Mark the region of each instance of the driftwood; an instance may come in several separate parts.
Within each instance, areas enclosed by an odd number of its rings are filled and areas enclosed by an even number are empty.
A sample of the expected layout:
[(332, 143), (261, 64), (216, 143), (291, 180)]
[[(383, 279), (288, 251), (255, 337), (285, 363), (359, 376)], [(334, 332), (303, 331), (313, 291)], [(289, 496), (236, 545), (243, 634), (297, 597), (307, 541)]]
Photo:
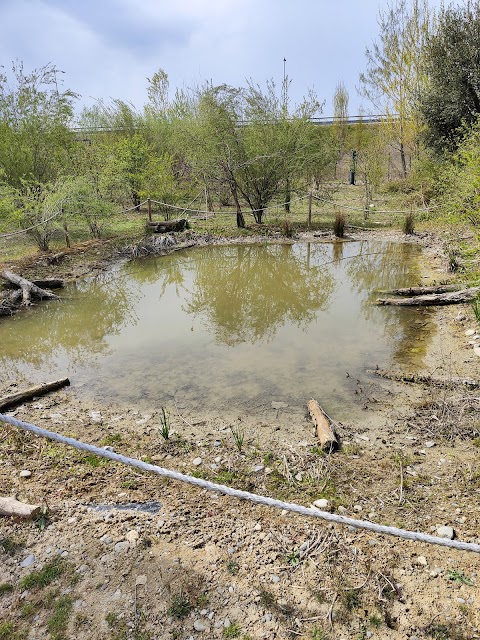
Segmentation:
[(70, 384), (69, 378), (64, 378), (48, 383), (36, 385), (25, 390), (14, 393), (0, 398), (0, 412), (8, 408), (25, 402), (35, 397), (37, 397), (59, 389)]
[(15, 285), (21, 289), (22, 295), (22, 305), (29, 305), (32, 296), (41, 299), (48, 298), (58, 300), (58, 296), (50, 292), (19, 276), (8, 270), (4, 270), (1, 274), (1, 277), (5, 280)]
[(462, 290), (461, 285), (439, 285), (441, 286), (419, 287), (402, 288), (389, 290), (382, 290), (378, 291), (379, 294), (386, 295), (409, 296), (416, 296), (432, 294), (439, 294)]
[(312, 399), (307, 402), (308, 410), (313, 421), (316, 426), (317, 436), (319, 439), (323, 450), (327, 452), (332, 452), (338, 449), (338, 442), (330, 420), (316, 400)]
[(41, 507), (38, 505), (32, 505), (20, 502), (12, 497), (0, 497), (0, 515), (11, 516), (16, 516), (26, 518), (32, 518), (39, 514)]
[(377, 299), (376, 304), (379, 305), (404, 306), (435, 306), (457, 304), (471, 302), (480, 292), (480, 286), (441, 294), (421, 295), (407, 298), (395, 298)]
[(187, 227), (187, 219), (179, 219), (181, 220), (166, 221), (150, 222), (152, 221), (147, 222), (147, 231), (155, 233), (176, 232), (185, 230)]
[[(36, 279), (31, 281), (35, 286), (40, 288), (55, 289), (64, 288), (64, 280), (57, 278), (47, 278), (45, 279)], [(3, 288), (10, 289), (14, 289), (18, 287), (18, 285), (10, 281), (6, 281)]]
[(440, 378), (432, 376), (411, 373), (390, 371), (379, 369), (367, 370), (367, 373), (376, 375), (389, 380), (413, 383), (426, 384), (444, 388), (454, 388), (462, 386), (472, 389), (480, 388), (480, 382), (473, 379), (454, 376), (447, 379)]

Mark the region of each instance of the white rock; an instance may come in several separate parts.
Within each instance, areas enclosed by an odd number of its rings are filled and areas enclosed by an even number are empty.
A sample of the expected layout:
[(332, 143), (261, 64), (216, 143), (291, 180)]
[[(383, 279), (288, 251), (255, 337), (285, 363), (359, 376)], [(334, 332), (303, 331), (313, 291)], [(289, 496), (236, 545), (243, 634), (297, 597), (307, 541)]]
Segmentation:
[(124, 540), (116, 543), (114, 549), (117, 553), (126, 551), (130, 547), (130, 543), (128, 541)]
[(453, 539), (455, 534), (453, 527), (449, 526), (441, 526), (437, 528), (437, 535), (444, 538)]
[(35, 561), (35, 557), (33, 554), (29, 554), (20, 564), (20, 568), (21, 567), (25, 568), (31, 566)]
[(206, 631), (207, 629), (207, 625), (202, 621), (204, 620), (195, 620), (194, 624), (193, 622), (193, 627), (195, 630), (196, 631)]
[(131, 543), (135, 543), (138, 539), (139, 538), (139, 534), (136, 530), (132, 529), (133, 530), (128, 531), (125, 537), (127, 541)]
[(203, 461), (201, 457), (196, 457), (192, 462), (193, 465), (195, 466), (199, 466), (201, 465)]
[(138, 586), (142, 586), (146, 585), (147, 581), (147, 576), (145, 575), (140, 575), (138, 576), (137, 576), (135, 584)]
[(363, 509), (364, 508), (360, 505), (357, 504), (353, 506), (354, 511), (359, 512), (361, 512)]
[(434, 447), (437, 444), (433, 441), (428, 441), (426, 442), (425, 443), (425, 447), (430, 448)]
[(469, 329), (465, 331), (465, 336), (471, 336), (475, 335), (476, 331), (473, 329)]
[(423, 556), (418, 556), (416, 559), (416, 564), (419, 565), (423, 566), (427, 566), (428, 563), (426, 558)]
[(474, 354), (480, 357), (480, 346), (477, 346), (473, 348), (473, 352), (476, 353)]
[(278, 583), (280, 580), (279, 576), (275, 575), (276, 574), (271, 574), (270, 578), (272, 583)]
[(465, 320), (466, 320), (466, 314), (465, 314), (461, 312), (455, 317), (455, 321), (457, 322), (461, 322)]
[(260, 472), (264, 470), (264, 465), (260, 464), (258, 465), (257, 465), (253, 468), (253, 472)]
[(257, 523), (254, 528), (254, 531), (261, 531), (262, 529), (261, 524)]
[(23, 478), (27, 478), (31, 477), (32, 473), (30, 470), (23, 470), (19, 472), (19, 477)]
[(330, 503), (328, 499), (322, 498), (318, 499), (313, 502), (313, 506), (321, 510), (325, 510), (329, 508), (330, 507)]
[(91, 411), (89, 414), (89, 416), (92, 422), (94, 422), (98, 423), (102, 422), (102, 417), (100, 412), (98, 411)]

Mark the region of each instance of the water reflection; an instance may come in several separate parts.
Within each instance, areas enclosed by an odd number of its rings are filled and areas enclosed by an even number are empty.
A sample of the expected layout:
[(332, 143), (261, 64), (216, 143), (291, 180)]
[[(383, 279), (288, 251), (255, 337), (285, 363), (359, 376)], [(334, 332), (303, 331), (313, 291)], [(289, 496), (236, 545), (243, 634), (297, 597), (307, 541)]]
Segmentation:
[(280, 398), (300, 405), (310, 396), (317, 397), (341, 419), (350, 419), (355, 408), (354, 384), (365, 375), (366, 367), (418, 366), (429, 339), (429, 317), (413, 310), (373, 307), (374, 290), (417, 284), (420, 278), (417, 247), (367, 241), (281, 245), (247, 245), (201, 248), (158, 258), (135, 261), (102, 276), (67, 289), (63, 303), (51, 302), (0, 323), (0, 383), (25, 377), (34, 382), (69, 374), (78, 392), (120, 404), (168, 405), (175, 397), (196, 411), (201, 409), (222, 410), (227, 404), (241, 409)]
[(330, 296), (334, 287), (334, 280), (328, 269), (310, 265), (310, 245), (307, 246), (307, 258), (291, 245), (243, 246), (226, 247), (222, 252), (213, 250), (208, 260), (199, 260), (194, 265), (194, 285), (185, 308), (187, 312), (195, 315), (202, 314), (204, 324), (214, 335), (217, 343), (232, 346), (243, 342), (254, 343), (264, 340), (271, 340), (281, 326), (288, 322), (299, 327), (304, 327), (314, 319), (319, 310), (327, 308)]

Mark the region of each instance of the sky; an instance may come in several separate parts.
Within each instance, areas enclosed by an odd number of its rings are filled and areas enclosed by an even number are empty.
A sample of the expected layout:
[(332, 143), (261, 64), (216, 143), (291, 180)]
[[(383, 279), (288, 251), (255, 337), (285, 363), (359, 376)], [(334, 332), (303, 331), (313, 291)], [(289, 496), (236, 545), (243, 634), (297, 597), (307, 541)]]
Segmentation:
[(8, 71), (15, 60), (23, 61), (26, 72), (50, 63), (62, 71), (63, 85), (81, 95), (80, 105), (91, 105), (97, 100), (119, 99), (132, 103), (139, 111), (147, 101), (148, 80), (160, 67), (168, 74), (171, 92), (178, 88), (190, 88), (207, 81), (240, 87), (250, 80), (263, 86), (271, 78), (280, 86), (285, 72), (290, 81), (289, 96), (292, 105), (299, 102), (312, 88), (324, 103), (323, 116), (333, 115), (333, 98), (337, 84), (343, 82), (349, 93), (349, 115), (357, 115), (362, 108), (368, 113), (376, 110), (356, 92), (359, 74), (365, 67), (365, 50), (378, 36), (377, 14), (380, 6), (386, 7), (386, 0), (0, 0), (0, 64)]

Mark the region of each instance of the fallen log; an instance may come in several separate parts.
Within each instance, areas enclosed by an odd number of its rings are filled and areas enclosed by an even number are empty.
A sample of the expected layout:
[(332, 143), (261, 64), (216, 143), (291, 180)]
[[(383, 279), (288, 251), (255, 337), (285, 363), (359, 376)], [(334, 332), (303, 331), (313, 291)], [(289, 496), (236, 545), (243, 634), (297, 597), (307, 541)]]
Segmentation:
[(480, 292), (480, 286), (441, 294), (421, 295), (407, 298), (395, 298), (377, 299), (375, 305), (406, 306), (435, 306), (466, 303), (475, 299)]
[(165, 221), (154, 222), (148, 221), (147, 224), (147, 231), (157, 233), (176, 232), (186, 230), (188, 221), (185, 219), (179, 219), (181, 220)]
[(417, 296), (431, 294), (439, 294), (462, 290), (462, 285), (451, 285), (444, 285), (425, 287), (415, 287), (403, 288), (388, 290), (379, 290), (377, 293), (384, 295), (411, 296)]
[(0, 398), (0, 411), (2, 411), (13, 406), (23, 403), (36, 397), (41, 396), (69, 385), (71, 384), (68, 378), (64, 378), (48, 383), (36, 385), (25, 390), (10, 394)]
[(1, 277), (5, 280), (15, 285), (21, 289), (22, 293), (22, 305), (29, 305), (31, 296), (41, 299), (45, 298), (58, 300), (59, 298), (57, 295), (40, 287), (20, 276), (19, 276), (8, 270), (4, 270), (1, 274)]
[(331, 421), (322, 409), (316, 400), (310, 399), (307, 404), (307, 407), (313, 422), (316, 426), (317, 437), (320, 441), (322, 449), (327, 452), (332, 452), (338, 449), (338, 443)]
[(12, 497), (0, 497), (0, 514), (7, 516), (16, 516), (26, 518), (32, 518), (39, 514), (42, 506), (36, 505), (32, 505), (18, 501)]
[(367, 370), (367, 374), (372, 374), (390, 380), (396, 381), (431, 385), (443, 388), (455, 388), (460, 386), (464, 386), (473, 389), (480, 388), (480, 382), (473, 379), (454, 376), (447, 379), (426, 375), (403, 372), (398, 372), (379, 369), (375, 369), (373, 370)]
[[(34, 285), (40, 288), (55, 289), (64, 288), (64, 280), (57, 278), (47, 278), (45, 279), (36, 279), (31, 281)], [(6, 281), (4, 285), (4, 289), (13, 289), (18, 287), (18, 285), (10, 281)]]

